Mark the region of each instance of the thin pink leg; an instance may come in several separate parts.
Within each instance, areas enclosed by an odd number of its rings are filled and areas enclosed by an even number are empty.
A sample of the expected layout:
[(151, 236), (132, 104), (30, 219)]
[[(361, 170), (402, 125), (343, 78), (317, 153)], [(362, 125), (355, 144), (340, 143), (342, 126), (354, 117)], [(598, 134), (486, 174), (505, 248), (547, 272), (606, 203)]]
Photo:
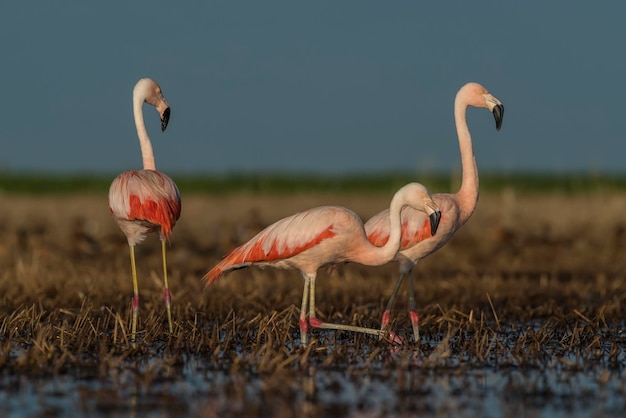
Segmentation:
[(165, 303), (168, 322), (168, 327), (170, 334), (173, 332), (172, 318), (171, 311), (171, 294), (169, 288), (167, 271), (166, 254), (166, 240), (161, 238), (162, 248), (163, 274), (164, 278), (164, 299)]
[(412, 325), (414, 337), (416, 343), (420, 343), (419, 328), (419, 317), (415, 310), (414, 284), (414, 280), (412, 272), (409, 275), (409, 317)]
[(301, 347), (306, 347), (308, 343), (308, 323), (306, 318), (309, 298), (310, 279), (307, 275), (303, 274), (304, 282), (304, 286), (301, 307), (299, 322), (301, 342)]
[(381, 324), (381, 330), (385, 330), (390, 322), (390, 313), (396, 300), (399, 289), (404, 279), (404, 274), (401, 273), (397, 279), (396, 284), (393, 290), (382, 317)]
[(396, 344), (401, 344), (403, 343), (402, 339), (392, 332), (387, 333), (383, 330), (341, 324), (329, 323), (322, 321), (315, 316), (315, 277), (310, 278), (310, 291), (309, 308), (310, 312), (309, 317), (309, 323), (313, 328), (324, 329), (330, 329), (364, 333), (378, 336), (382, 338), (388, 335), (392, 342)]
[(130, 251), (131, 267), (131, 271), (133, 283), (133, 291), (134, 295), (131, 304), (132, 317), (131, 334), (131, 343), (133, 347), (136, 347), (136, 337), (137, 321), (139, 305), (139, 299), (138, 284), (136, 270), (135, 258), (134, 245), (129, 246)]
[(138, 294), (135, 294), (131, 300), (131, 307), (133, 314), (137, 312), (139, 308), (139, 299), (140, 299)]
[(135, 344), (136, 338), (137, 321), (138, 319), (139, 301), (139, 294), (135, 294), (132, 299), (131, 302), (132, 321), (131, 332), (131, 341), (134, 347)]

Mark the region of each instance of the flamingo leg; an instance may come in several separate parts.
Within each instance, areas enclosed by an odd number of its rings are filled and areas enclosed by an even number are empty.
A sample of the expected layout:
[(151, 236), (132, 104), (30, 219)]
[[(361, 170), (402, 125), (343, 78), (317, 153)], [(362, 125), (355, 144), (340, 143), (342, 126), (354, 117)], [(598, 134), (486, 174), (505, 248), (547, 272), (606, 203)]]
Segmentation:
[(134, 245), (130, 245), (131, 274), (132, 274), (134, 296), (131, 302), (132, 317), (131, 334), (131, 342), (134, 348), (135, 346), (136, 336), (137, 320), (139, 305), (139, 297), (137, 275), (136, 269)]
[[(386, 336), (386, 332), (382, 330), (364, 327), (353, 326), (349, 325), (339, 324), (324, 322), (316, 318), (313, 318), (313, 321), (310, 321), (312, 327), (317, 328), (323, 329), (327, 329), (342, 330), (347, 331), (364, 333), (377, 336), (382, 338)], [(401, 343), (401, 340), (398, 340), (394, 333), (390, 332), (391, 339), (395, 342)]]
[[(309, 287), (310, 285), (309, 293), (310, 291), (309, 300), (309, 320), (310, 322), (312, 318), (315, 321), (320, 321), (316, 318), (315, 305), (315, 285), (316, 277), (310, 277), (309, 280)], [(311, 325), (313, 326), (312, 322)]]
[(301, 337), (301, 346), (306, 346), (308, 342), (308, 324), (306, 316), (307, 312), (307, 306), (309, 299), (309, 295), (310, 279), (307, 275), (303, 274), (304, 280), (304, 286), (301, 307), (300, 315), (299, 320), (300, 333)]
[[(319, 320), (315, 315), (315, 277), (310, 277), (310, 285), (309, 322), (312, 327), (322, 329), (330, 329), (364, 333), (378, 336), (382, 338), (386, 335), (386, 331), (375, 329), (341, 324), (329, 323)], [(400, 343), (402, 342), (394, 333), (390, 333), (390, 337), (393, 342)]]
[(168, 283), (167, 267), (166, 258), (166, 240), (162, 239), (161, 241), (162, 245), (163, 274), (164, 280), (164, 299), (166, 307), (168, 322), (169, 329), (170, 335), (173, 331), (171, 310), (171, 296)]
[(390, 313), (393, 308), (398, 293), (405, 276), (402, 272), (398, 277), (394, 288), (388, 302), (382, 317), (381, 324), (381, 330), (386, 329), (390, 321)]
[(409, 311), (409, 315), (413, 330), (414, 337), (416, 343), (420, 343), (419, 330), (419, 317), (415, 310), (414, 284), (414, 279), (412, 271), (409, 274), (409, 301), (408, 305)]

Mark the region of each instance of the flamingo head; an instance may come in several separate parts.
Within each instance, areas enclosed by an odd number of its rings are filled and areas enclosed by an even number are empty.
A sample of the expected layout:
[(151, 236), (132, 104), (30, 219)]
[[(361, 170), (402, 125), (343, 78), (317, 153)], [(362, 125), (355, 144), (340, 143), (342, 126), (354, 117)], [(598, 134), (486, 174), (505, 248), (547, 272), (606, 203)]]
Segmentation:
[(142, 99), (142, 101), (155, 107), (160, 115), (162, 132), (164, 131), (168, 124), (170, 116), (170, 108), (168, 103), (164, 97), (161, 88), (157, 82), (149, 78), (143, 78), (138, 81), (134, 90), (134, 94)]
[(434, 236), (436, 234), (441, 218), (441, 212), (435, 203), (430, 199), (430, 204), (426, 206), (428, 208), (427, 211), (430, 210), (433, 212), (429, 213), (429, 218), (431, 230), (431, 236)]
[(433, 200), (426, 187), (419, 183), (414, 182), (408, 184), (400, 190), (404, 189), (407, 193), (408, 198), (407, 203), (415, 209), (425, 212), (429, 217), (431, 231), (431, 235), (435, 235), (441, 219), (441, 211), (438, 205)]
[(470, 106), (481, 108), (487, 108), (494, 116), (497, 131), (499, 131), (501, 127), (504, 113), (504, 107), (500, 101), (495, 97), (484, 87), (478, 83), (468, 83), (460, 89), (458, 94), (465, 96), (466, 103)]

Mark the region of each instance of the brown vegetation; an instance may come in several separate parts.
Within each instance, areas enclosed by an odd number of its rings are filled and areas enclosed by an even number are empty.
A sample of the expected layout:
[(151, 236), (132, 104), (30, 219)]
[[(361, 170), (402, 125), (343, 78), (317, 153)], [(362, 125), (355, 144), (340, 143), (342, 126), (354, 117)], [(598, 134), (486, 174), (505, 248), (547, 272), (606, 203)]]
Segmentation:
[[(0, 362), (5, 376), (73, 374), (104, 381), (119, 379), (130, 363), (134, 369), (132, 380), (149, 389), (154, 383), (182, 379), (190, 358), (203, 360), (193, 366), (198, 373), (224, 372), (235, 377), (222, 387), (220, 395), (208, 393), (206, 408), (194, 412), (204, 417), (222, 408), (221, 397), (228, 398), (230, 415), (260, 415), (267, 406), (248, 402), (243, 388), (255, 376), (262, 379), (262, 393), (274, 393), (272, 411), (292, 411), (293, 402), (314, 414), (315, 390), (307, 384), (312, 369), (343, 370), (348, 379), (360, 376), (364, 371), (392, 381), (395, 388), (420, 396), (415, 382), (398, 370), (446, 370), (454, 376), (486, 368), (556, 368), (563, 371), (589, 370), (588, 378), (600, 385), (622, 372), (626, 342), (623, 335), (626, 293), (625, 220), (626, 195), (520, 195), (510, 192), (482, 196), (476, 214), (448, 245), (417, 267), (417, 301), (423, 340), (419, 349), (411, 343), (392, 351), (387, 343), (370, 336), (313, 330), (313, 343), (305, 350), (298, 348), (297, 318), (302, 281), (296, 272), (254, 268), (233, 272), (205, 290), (199, 278), (223, 255), (273, 221), (297, 211), (322, 204), (338, 204), (350, 207), (366, 218), (386, 206), (391, 194), (326, 194), (286, 196), (226, 195), (217, 198), (195, 195), (184, 197), (182, 218), (175, 229), (169, 254), (174, 332), (168, 335), (162, 297), (159, 246), (155, 235), (138, 247), (137, 257), (141, 299), (138, 349), (132, 349), (129, 340), (131, 285), (127, 244), (107, 212), (106, 197), (98, 195), (64, 196), (0, 196)], [(395, 264), (376, 268), (348, 265), (320, 273), (317, 298), (320, 317), (330, 321), (376, 327), (397, 273)], [(542, 396), (552, 389), (512, 378), (504, 388), (511, 396)], [(393, 314), (393, 327), (408, 339), (410, 325), (405, 310), (406, 294), (402, 293)]]

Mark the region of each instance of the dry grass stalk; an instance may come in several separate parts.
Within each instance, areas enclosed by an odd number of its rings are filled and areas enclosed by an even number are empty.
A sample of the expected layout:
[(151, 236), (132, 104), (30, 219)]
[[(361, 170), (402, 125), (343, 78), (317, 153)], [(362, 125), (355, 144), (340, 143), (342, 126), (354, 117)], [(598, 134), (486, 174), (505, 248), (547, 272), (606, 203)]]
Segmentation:
[[(174, 333), (166, 333), (159, 277), (159, 247), (155, 239), (138, 248), (141, 301), (138, 348), (130, 347), (129, 330), (131, 288), (125, 243), (111, 220), (101, 197), (0, 197), (5, 246), (0, 261), (0, 292), (3, 310), (0, 315), (0, 365), (18, 373), (64, 373), (78, 366), (95, 368), (100, 376), (111, 376), (121, 365), (147, 358), (160, 359), (137, 372), (146, 385), (177, 373), (188, 356), (200, 356), (217, 369), (246, 370), (269, 377), (268, 388), (285, 376), (310, 368), (353, 367), (369, 369), (376, 364), (393, 364), (397, 367), (449, 368), (467, 364), (494, 367), (554, 367), (553, 358), (566, 370), (597, 363), (610, 372), (618, 366), (625, 353), (622, 335), (626, 288), (622, 210), (626, 196), (606, 196), (607, 206), (603, 218), (591, 217), (583, 198), (575, 196), (514, 197), (482, 196), (477, 213), (448, 246), (423, 262), (417, 270), (417, 300), (424, 342), (419, 348), (410, 342), (391, 353), (387, 343), (368, 336), (313, 330), (313, 343), (303, 351), (297, 348), (297, 315), (302, 282), (299, 276), (270, 269), (235, 272), (205, 291), (199, 279), (223, 254), (273, 220), (307, 207), (327, 203), (350, 206), (366, 218), (386, 205), (387, 196), (329, 196), (290, 198), (279, 196), (225, 196), (219, 199), (194, 196), (185, 201), (185, 208), (170, 249), (171, 284)], [(326, 320), (376, 328), (395, 275), (394, 264), (373, 269), (350, 265), (319, 274), (318, 313)], [(401, 295), (393, 315), (393, 327), (407, 338), (406, 302)]]

